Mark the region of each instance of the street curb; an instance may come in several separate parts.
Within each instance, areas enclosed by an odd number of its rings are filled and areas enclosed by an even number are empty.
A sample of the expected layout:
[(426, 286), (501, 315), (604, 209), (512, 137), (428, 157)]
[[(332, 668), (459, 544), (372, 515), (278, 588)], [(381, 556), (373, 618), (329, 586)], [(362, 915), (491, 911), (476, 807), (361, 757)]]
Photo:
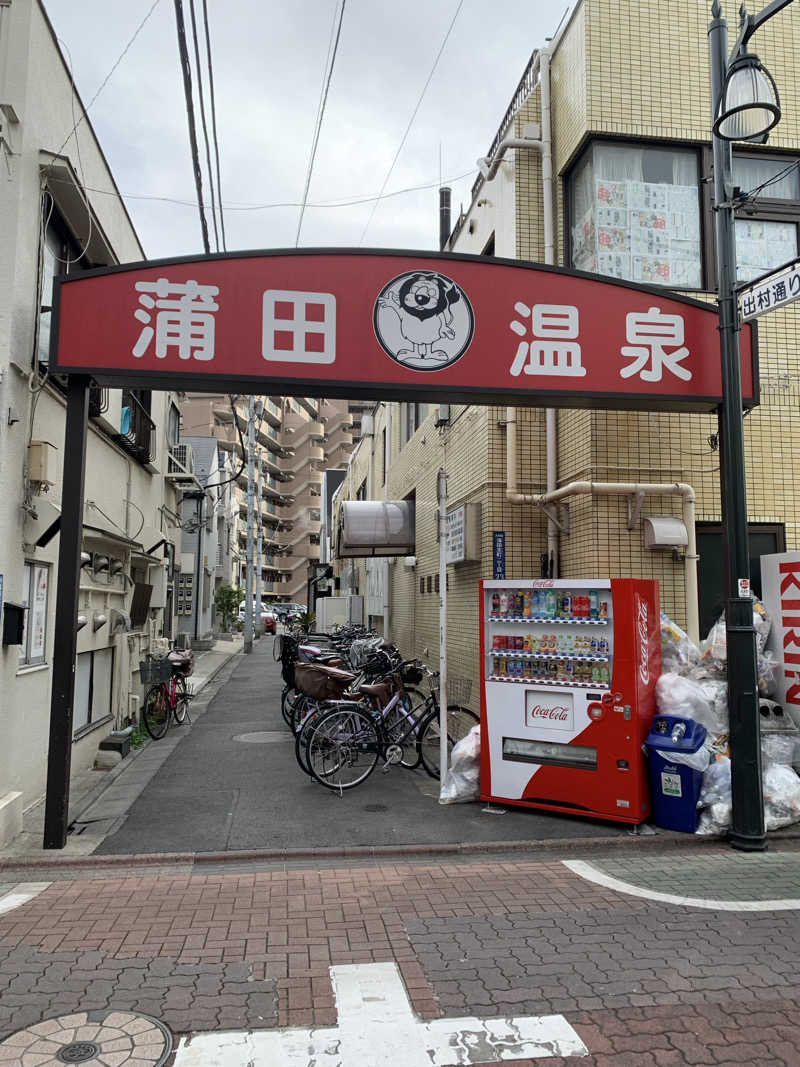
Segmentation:
[[(123, 867), (186, 865), (200, 867), (204, 865), (249, 862), (288, 862), (300, 860), (361, 859), (388, 860), (394, 858), (453, 856), (474, 857), (481, 854), (516, 853), (554, 854), (607, 849), (622, 851), (646, 849), (693, 850), (719, 851), (722, 846), (729, 847), (725, 835), (686, 835), (672, 837), (631, 835), (596, 838), (560, 838), (541, 841), (479, 842), (451, 844), (327, 847), (244, 850), (196, 853), (178, 852), (144, 854), (90, 855), (75, 857), (18, 857), (0, 861), (0, 871), (8, 869), (57, 867), (61, 869), (95, 869)], [(800, 841), (800, 828), (783, 832), (780, 837), (771, 838), (776, 843)]]

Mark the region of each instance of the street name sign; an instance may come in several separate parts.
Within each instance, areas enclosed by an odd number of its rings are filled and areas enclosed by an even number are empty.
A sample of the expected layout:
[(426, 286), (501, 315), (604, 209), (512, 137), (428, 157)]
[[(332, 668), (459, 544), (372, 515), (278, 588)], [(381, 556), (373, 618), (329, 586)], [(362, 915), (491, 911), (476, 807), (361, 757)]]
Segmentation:
[[(713, 411), (723, 397), (716, 308), (664, 290), (568, 270), (488, 257), (395, 251), (297, 250), (229, 254), (117, 266), (60, 277), (54, 289), (50, 371), (90, 376), (99, 383), (143, 388), (269, 394), (547, 406)], [(757, 404), (755, 327), (747, 326), (741, 333), (743, 403)]]
[(790, 303), (800, 298), (800, 257), (794, 261), (777, 270), (754, 280), (750, 285), (738, 291), (739, 314), (742, 321), (750, 321), (772, 310)]

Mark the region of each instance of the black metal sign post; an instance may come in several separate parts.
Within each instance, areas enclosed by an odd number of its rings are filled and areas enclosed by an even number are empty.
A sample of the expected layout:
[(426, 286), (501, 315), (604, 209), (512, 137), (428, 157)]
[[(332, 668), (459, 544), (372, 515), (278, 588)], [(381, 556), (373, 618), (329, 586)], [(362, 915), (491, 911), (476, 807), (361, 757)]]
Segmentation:
[(89, 376), (69, 375), (68, 380), (61, 504), (61, 519), (52, 679), (46, 801), (43, 849), (63, 849), (67, 838), (77, 635), (76, 623), (78, 611), (89, 400)]

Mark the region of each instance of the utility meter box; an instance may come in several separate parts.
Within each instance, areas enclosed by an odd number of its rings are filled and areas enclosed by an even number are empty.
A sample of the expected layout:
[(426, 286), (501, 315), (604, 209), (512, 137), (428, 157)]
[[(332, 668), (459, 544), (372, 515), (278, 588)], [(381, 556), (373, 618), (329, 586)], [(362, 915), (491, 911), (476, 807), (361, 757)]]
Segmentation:
[(51, 486), (55, 484), (55, 458), (56, 449), (54, 445), (49, 442), (41, 440), (32, 440), (29, 446), (28, 453), (28, 476), (30, 481)]
[(666, 550), (688, 546), (688, 535), (686, 527), (681, 519), (671, 516), (642, 516), (645, 548), (652, 550)]

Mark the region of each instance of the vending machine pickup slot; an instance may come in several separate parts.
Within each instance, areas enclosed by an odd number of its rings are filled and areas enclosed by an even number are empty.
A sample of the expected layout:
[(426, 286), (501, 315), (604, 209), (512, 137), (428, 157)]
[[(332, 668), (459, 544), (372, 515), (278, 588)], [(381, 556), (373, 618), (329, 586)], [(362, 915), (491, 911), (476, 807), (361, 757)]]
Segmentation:
[(597, 770), (597, 748), (546, 741), (541, 741), (519, 738), (503, 737), (503, 759), (513, 762), (532, 763), (540, 765), (572, 768), (584, 770)]

